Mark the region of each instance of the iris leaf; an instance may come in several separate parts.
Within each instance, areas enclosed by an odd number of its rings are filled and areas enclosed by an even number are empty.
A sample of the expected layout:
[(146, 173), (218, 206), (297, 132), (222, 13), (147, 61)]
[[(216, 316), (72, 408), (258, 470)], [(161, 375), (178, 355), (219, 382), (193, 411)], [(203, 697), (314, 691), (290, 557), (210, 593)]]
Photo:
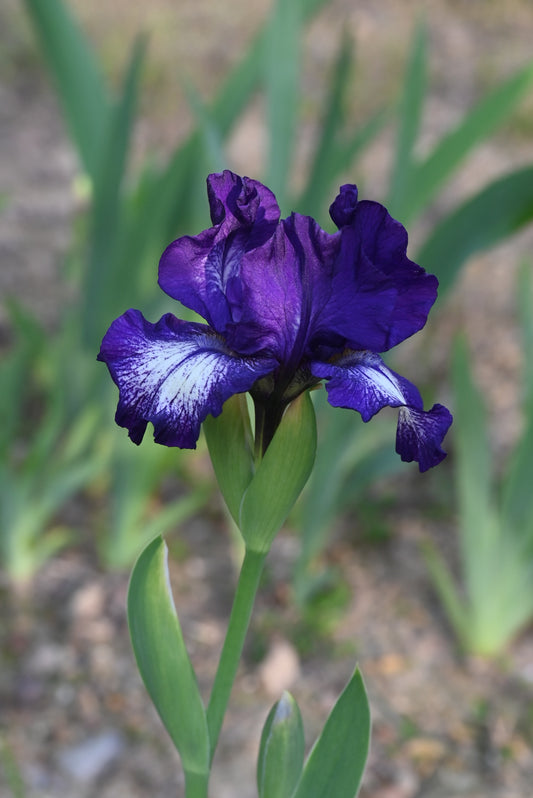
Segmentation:
[(266, 183), (275, 193), (283, 213), (288, 176), (290, 171), (296, 126), (296, 115), (298, 106), (302, 17), (301, 0), (278, 0), (274, 7), (274, 11), (270, 22), (265, 31), (264, 64), (264, 74), (267, 104), (267, 128), (269, 132), (269, 153), (266, 179)]
[(115, 256), (121, 223), (122, 208), (121, 191), (132, 133), (140, 78), (146, 42), (141, 36), (133, 48), (121, 96), (109, 115), (108, 122), (101, 148), (94, 180), (90, 258), (82, 291), (84, 302), (83, 330), (86, 343), (93, 348), (97, 348), (102, 330), (112, 317), (120, 312), (124, 305), (130, 305), (123, 289), (135, 282), (128, 263), (128, 276), (123, 273)]
[(99, 153), (106, 127), (110, 101), (96, 58), (83, 32), (65, 5), (59, 0), (25, 0), (25, 5), (38, 36), (49, 67), (52, 72), (67, 121), (83, 165), (88, 174), (94, 179), (99, 164)]
[(299, 212), (317, 217), (321, 209), (320, 205), (322, 197), (326, 194), (334, 176), (331, 169), (331, 162), (336, 148), (339, 128), (343, 120), (343, 106), (352, 64), (353, 40), (348, 36), (343, 36), (334, 68), (330, 86), (326, 100), (327, 104), (321, 125), (320, 134), (309, 173), (306, 186), (296, 205)]
[(286, 691), (282, 697), (271, 709), (262, 732), (257, 769), (257, 783), (260, 798), (290, 798), (302, 772), (305, 748), (304, 731), (300, 712), (296, 700)]
[(524, 428), (512, 454), (505, 474), (502, 489), (502, 511), (505, 524), (516, 526), (531, 537), (530, 546), (532, 550), (529, 556), (533, 556), (533, 492), (531, 488), (531, 480), (533, 469), (533, 366), (530, 354), (533, 350), (533, 280), (531, 263), (525, 263), (519, 275), (518, 286), (518, 301), (522, 330), (523, 350), (525, 354), (523, 374), (524, 410)]
[(348, 684), (334, 706), (318, 739), (313, 747), (307, 760), (300, 780), (292, 798), (353, 798), (357, 794), (362, 777), (369, 749), (370, 729), (370, 711), (364, 685), (360, 672), (357, 668)]
[(161, 537), (157, 537), (141, 553), (132, 572), (128, 594), (128, 620), (132, 643), (138, 667), (148, 692), (168, 732), (180, 754), (185, 772), (191, 779), (204, 777), (209, 771), (210, 750), (205, 712), (195, 675), (187, 651), (170, 589), (167, 559), (167, 549)]
[(407, 193), (402, 199), (402, 220), (405, 224), (423, 210), (446, 180), (473, 148), (491, 135), (497, 127), (508, 120), (512, 111), (530, 88), (533, 81), (533, 64), (529, 64), (525, 69), (519, 71), (484, 97), (466, 116), (457, 127), (441, 139), (430, 155), (414, 169)]
[(419, 131), (426, 90), (427, 66), (426, 48), (427, 44), (427, 33), (424, 25), (418, 24), (411, 49), (399, 114), (399, 124), (396, 143), (396, 147), (388, 199), (386, 204), (391, 215), (403, 222), (404, 199), (410, 185), (414, 161), (413, 151)]
[(300, 196), (293, 203), (299, 212), (318, 218), (324, 213), (324, 198), (328, 196), (336, 178), (352, 165), (357, 156), (369, 145), (381, 129), (388, 115), (382, 110), (369, 117), (367, 121), (358, 128), (348, 134), (343, 134), (342, 127), (345, 115), (343, 110), (351, 76), (353, 43), (349, 36), (345, 36), (342, 40), (333, 70), (330, 88), (327, 94), (327, 103), (309, 173), (306, 185)]
[(523, 365), (523, 385), (524, 405), (528, 414), (533, 418), (533, 357), (529, 356), (533, 351), (533, 264), (528, 259), (521, 267), (518, 278), (518, 305), (521, 327), (521, 332), (523, 352), (526, 353)]
[(454, 424), (454, 443), (457, 453), (457, 463), (456, 468), (463, 541), (467, 543), (465, 561), (473, 562), (475, 550), (477, 546), (476, 530), (479, 526), (488, 524), (493, 511), (492, 503), (493, 485), (491, 470), (492, 459), (488, 436), (488, 424), (483, 400), (478, 389), (473, 381), (466, 343), (462, 338), (456, 342), (453, 359), (453, 372), (456, 401), (456, 410)]
[(477, 251), (485, 249), (508, 237), (533, 219), (533, 167), (529, 166), (511, 173), (495, 181), (450, 213), (434, 230), (417, 254), (417, 261), (422, 264), (427, 271), (435, 273), (439, 280), (440, 296), (450, 289), (461, 267), (468, 257)]
[(224, 151), (222, 132), (211, 111), (207, 106), (191, 81), (183, 80), (182, 82), (190, 107), (194, 114), (201, 137), (205, 154), (205, 173), (219, 172), (226, 168), (226, 157)]

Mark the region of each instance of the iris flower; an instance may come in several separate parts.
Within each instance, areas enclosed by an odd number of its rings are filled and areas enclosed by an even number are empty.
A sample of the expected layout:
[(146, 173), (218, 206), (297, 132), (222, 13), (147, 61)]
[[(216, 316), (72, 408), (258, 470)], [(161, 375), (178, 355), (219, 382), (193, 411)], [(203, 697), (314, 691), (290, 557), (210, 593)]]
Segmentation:
[(446, 456), (440, 445), (452, 420), (447, 408), (437, 404), (425, 412), (419, 391), (413, 384), (386, 366), (380, 355), (421, 329), (436, 298), (438, 281), (407, 257), (407, 232), (379, 202), (359, 201), (356, 185), (343, 185), (329, 212), (339, 232), (325, 233), (313, 218), (294, 213), (282, 221), (275, 195), (260, 182), (226, 171), (208, 176), (207, 184), (212, 226), (195, 236), (184, 236), (169, 244), (159, 263), (159, 286), (170, 296), (201, 316), (207, 324), (181, 320), (168, 312), (154, 325), (133, 308), (114, 321), (104, 337), (98, 358), (106, 363), (120, 393), (115, 422), (128, 429), (130, 438), (139, 445), (149, 422), (153, 424), (156, 443), (194, 449), (205, 417), (219, 415), (227, 398), (248, 391), (255, 403), (256, 442), (264, 453), (287, 406), (297, 395), (325, 381), (330, 405), (357, 410), (366, 423), (384, 406), (399, 407), (396, 450), (404, 461), (417, 461), (422, 472), (437, 464)]

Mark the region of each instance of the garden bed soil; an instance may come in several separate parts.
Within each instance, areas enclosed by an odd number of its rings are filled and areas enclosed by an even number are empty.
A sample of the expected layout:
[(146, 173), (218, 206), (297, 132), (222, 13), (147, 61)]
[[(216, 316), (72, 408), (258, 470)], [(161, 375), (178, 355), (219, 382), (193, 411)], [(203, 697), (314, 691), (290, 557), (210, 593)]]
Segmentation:
[[(357, 661), (364, 675), (373, 709), (372, 747), (361, 798), (529, 798), (533, 790), (533, 632), (528, 628), (497, 662), (461, 656), (432, 589), (420, 550), (421, 541), (433, 539), (453, 563), (457, 536), (453, 516), (440, 520), (430, 513), (434, 484), (410, 468), (386, 487), (390, 498), (380, 522), (388, 532), (381, 541), (366, 537), (359, 517), (343, 517), (335, 524), (325, 563), (336, 568), (347, 599), (325, 635), (318, 615), (303, 625), (290, 597), (290, 579), (298, 547), (297, 532), (286, 530), (274, 546), (215, 762), (212, 798), (254, 797), (254, 766), (262, 723), (281, 690), (289, 687), (301, 706), (309, 744), (315, 738)], [(92, 517), (91, 504), (80, 500), (68, 510), (79, 522), (81, 544), (48, 562), (26, 590), (14, 590), (5, 579), (1, 586), (0, 685), (2, 762), (0, 795), (9, 797), (8, 773), (23, 778), (25, 798), (164, 798), (184, 795), (179, 761), (141, 685), (130, 647), (125, 612), (128, 575), (102, 572), (90, 544)], [(0, 75), (1, 181), (8, 202), (0, 219), (1, 293), (18, 297), (52, 330), (69, 292), (60, 272), (77, 207), (72, 187), (77, 168), (53, 97), (28, 50), (29, 33), (8, 2), (12, 35)], [(432, 365), (436, 379), (447, 372), (451, 336), (458, 327), (465, 329), (476, 356), (475, 373), (485, 391), (494, 425), (493, 446), (502, 458), (520, 431), (518, 379), (521, 363), (514, 307), (515, 273), (521, 257), (532, 249), (530, 231), (495, 251), (472, 260), (445, 312), (436, 313)], [(429, 146), (469, 106), (486, 84), (492, 85), (530, 57), (533, 12), (528, 2), (496, 3), (437, 2), (428, 18), (431, 45), (432, 89), (424, 145)], [(215, 492), (209, 510), (172, 535), (182, 541), (170, 567), (175, 599), (202, 691), (208, 694), (230, 607), (235, 568), (225, 517)], [(307, 95), (317, 105), (342, 24), (354, 31), (372, 89), (358, 84), (361, 104), (371, 106), (372, 95), (390, 93), (419, 4), (352, 2), (338, 0), (313, 24), (309, 36)], [(481, 146), (443, 196), (441, 211), (498, 174), (532, 158), (531, 136), (507, 133)], [(175, 139), (175, 114), (166, 113), (171, 89), (163, 82), (159, 106), (150, 105), (138, 129), (139, 152), (153, 144), (168, 148)], [(248, 113), (230, 145), (234, 168), (250, 172), (261, 153), (262, 121), (256, 109)], [(385, 133), (363, 162), (366, 196), (380, 196), (392, 140)], [(208, 32), (217, 73), (232, 60), (217, 38), (215, 24), (205, 25), (206, 3), (183, 4), (182, 11), (192, 33)], [(108, 55), (119, 28), (76, 2), (94, 36)], [(168, 73), (172, 49), (150, 51), (163, 75)], [(199, 81), (210, 87), (209, 57), (197, 61)], [(249, 36), (261, 13), (247, 15), (241, 35)], [(0, 316), (2, 346), (10, 344), (7, 316)], [(453, 462), (440, 466), (449, 482)], [(161, 14), (169, 9), (161, 0), (153, 6)], [(226, 16), (217, 12), (218, 23), (230, 27)], [(312, 136), (307, 130), (302, 137), (303, 150)]]

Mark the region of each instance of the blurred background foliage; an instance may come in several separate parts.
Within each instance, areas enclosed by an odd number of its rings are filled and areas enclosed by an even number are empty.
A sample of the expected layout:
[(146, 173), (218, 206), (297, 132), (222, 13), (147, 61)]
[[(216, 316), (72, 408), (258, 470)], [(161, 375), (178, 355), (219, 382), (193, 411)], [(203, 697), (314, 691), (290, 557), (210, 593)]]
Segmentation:
[[(276, 192), (284, 215), (294, 210), (313, 215), (330, 230), (327, 208), (341, 182), (357, 182), (364, 197), (382, 201), (412, 234), (410, 255), (440, 279), (440, 298), (428, 331), (390, 356), (408, 362), (413, 377), (425, 378), (424, 399), (447, 401), (456, 415), (446, 463), (424, 478), (420, 512), (444, 514), (457, 525), (459, 559), (457, 582), (434, 545), (425, 550), (427, 565), (461, 647), (488, 655), (498, 654), (533, 615), (533, 605), (519, 598), (531, 583), (533, 556), (533, 504), (527, 476), (533, 473), (531, 375), (526, 368), (518, 425), (527, 442), (504, 446), (482, 419), (484, 401), (468, 347), (459, 340), (454, 349), (453, 381), (448, 379), (448, 356), (456, 330), (448, 302), (471, 256), (506, 241), (533, 221), (533, 162), (532, 157), (533, 63), (522, 60), (502, 68), (493, 52), (465, 91), (464, 105), (443, 125), (437, 123), (440, 110), (430, 89), (443, 78), (433, 67), (431, 37), (422, 15), (381, 64), (371, 60), (372, 40), (380, 23), (368, 14), (359, 39), (348, 25), (332, 26), (330, 39), (317, 39), (316, 16), (335, 12), (328, 0), (280, 0), (247, 14), (228, 14), (224, 4), (155, 2), (150, 11), (118, 0), (103, 13), (81, 0), (28, 0), (2, 8), (6, 44), (1, 67), (7, 78), (22, 68), (53, 85), (76, 160), (68, 200), (71, 231), (50, 320), (22, 291), (8, 291), (2, 306), (0, 470), (0, 552), (4, 574), (15, 583), (29, 583), (42, 564), (64, 547), (86, 545), (106, 569), (127, 569), (146, 541), (158, 533), (173, 533), (194, 514), (207, 510), (215, 491), (203, 441), (196, 456), (154, 445), (149, 436), (137, 450), (112, 422), (117, 395), (105, 368), (94, 359), (110, 321), (131, 306), (155, 320), (163, 311), (179, 312), (156, 286), (159, 254), (173, 238), (209, 226), (205, 176), (227, 167), (263, 180)], [(389, 413), (365, 426), (354, 413), (328, 409), (323, 392), (316, 392), (320, 441), (315, 473), (291, 521), (301, 539), (292, 584), (294, 600), (303, 608), (319, 607), (337, 588), (339, 577), (325, 566), (323, 556), (335, 520), (341, 512), (371, 517), (373, 497), (394, 501), (405, 488), (404, 468), (393, 450), (395, 417)], [(531, 262), (522, 264), (519, 296), (524, 353), (532, 346)], [(496, 168), (485, 160), (487, 142), (494, 136), (508, 136), (510, 148), (530, 155)], [(499, 592), (493, 589), (504, 561), (507, 574)], [(3, 212), (10, 213), (10, 191), (2, 195)], [(206, 20), (218, 37), (203, 36)], [(499, 15), (497, 4), (484, 4), (491, 14)]]

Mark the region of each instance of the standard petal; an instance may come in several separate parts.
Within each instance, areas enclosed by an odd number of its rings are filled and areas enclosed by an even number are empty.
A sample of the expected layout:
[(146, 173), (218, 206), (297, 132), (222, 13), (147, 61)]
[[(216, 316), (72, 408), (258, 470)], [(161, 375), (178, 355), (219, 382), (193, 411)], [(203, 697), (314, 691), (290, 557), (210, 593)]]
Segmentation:
[(137, 444), (141, 442), (148, 422), (153, 424), (155, 441), (168, 446), (195, 448), (202, 423), (209, 414), (216, 416), (221, 412), (223, 404), (231, 395), (247, 391), (259, 377), (263, 376), (274, 367), (270, 361), (235, 356), (218, 335), (204, 325), (183, 322), (168, 313), (155, 324), (146, 321), (139, 311), (130, 310), (114, 321), (104, 338), (98, 359), (106, 363), (119, 390), (119, 400), (115, 422), (129, 430), (130, 438)]
[(265, 246), (247, 254), (242, 260), (243, 311), (238, 324), (227, 330), (228, 341), (240, 352), (257, 351), (257, 341), (261, 340), (261, 349), (277, 358), (287, 372), (294, 371), (307, 356), (310, 342), (322, 331), (322, 314), (330, 296), (333, 265), (340, 241), (339, 234), (328, 234), (310, 217), (294, 213), (280, 223), (276, 233)]
[(208, 179), (208, 194), (213, 226), (197, 235), (181, 237), (168, 246), (161, 258), (159, 266), (159, 284), (165, 292), (202, 316), (216, 331), (223, 333), (229, 321), (238, 321), (242, 305), (242, 288), (240, 282), (240, 266), (244, 254), (261, 247), (274, 235), (278, 225), (280, 213), (274, 194), (259, 182), (246, 177), (241, 178), (228, 170), (220, 174), (210, 175)]
[(422, 328), (437, 295), (438, 280), (407, 257), (407, 233), (403, 226), (391, 217), (384, 206), (376, 202), (364, 201), (358, 203), (356, 186), (343, 186), (329, 213), (341, 229), (341, 244), (335, 268), (331, 300), (326, 311), (330, 328), (345, 338), (347, 346), (352, 349), (368, 349), (379, 352), (386, 351)]
[(358, 411), (365, 422), (385, 406), (400, 407), (396, 443), (396, 450), (404, 461), (417, 461), (421, 472), (436, 465), (446, 456), (440, 445), (452, 421), (452, 416), (444, 406), (436, 405), (429, 411), (424, 411), (422, 399), (416, 386), (395, 372), (387, 368), (382, 360), (377, 354), (367, 351), (347, 352), (332, 363), (316, 362), (311, 364), (312, 375), (328, 380), (326, 387), (330, 404), (336, 407), (350, 408)]

